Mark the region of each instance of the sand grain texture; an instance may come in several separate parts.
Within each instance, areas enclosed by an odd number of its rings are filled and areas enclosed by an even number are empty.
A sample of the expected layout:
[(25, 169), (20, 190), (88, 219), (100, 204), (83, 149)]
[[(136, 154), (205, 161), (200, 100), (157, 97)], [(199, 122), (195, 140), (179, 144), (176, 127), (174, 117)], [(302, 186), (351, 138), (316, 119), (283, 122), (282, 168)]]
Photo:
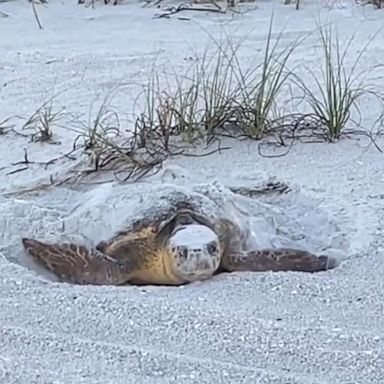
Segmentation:
[[(43, 193), (39, 199), (22, 196), (4, 197), (6, 193), (64, 173), (72, 164), (69, 160), (55, 163), (50, 167), (31, 166), (27, 171), (9, 174), (11, 163), (23, 160), (25, 147), (34, 161), (45, 161), (70, 148), (74, 134), (60, 127), (55, 131), (61, 146), (29, 142), (15, 135), (0, 136), (0, 182), (2, 223), (0, 258), (0, 384), (15, 384), (226, 383), (305, 384), (382, 384), (384, 375), (384, 277), (383, 216), (384, 164), (382, 155), (364, 139), (345, 140), (336, 144), (295, 145), (288, 157), (268, 159), (257, 156), (257, 143), (229, 142), (234, 147), (219, 156), (172, 159), (166, 165), (175, 171), (161, 177), (179, 184), (220, 182), (226, 185), (252, 185), (261, 171), (298, 185), (304, 194), (317, 202), (319, 209), (335, 221), (349, 244), (349, 257), (340, 267), (330, 272), (313, 275), (298, 273), (223, 274), (209, 281), (179, 288), (163, 287), (82, 287), (56, 283), (13, 262), (21, 251), (20, 237), (30, 231), (44, 233), (43, 224), (55, 226), (62, 217), (68, 197), (63, 190)], [(0, 121), (11, 115), (29, 115), (47, 95), (62, 90), (59, 102), (74, 113), (87, 113), (96, 94), (103, 95), (125, 81), (146, 81), (149, 69), (157, 56), (182, 66), (189, 49), (206, 37), (199, 25), (218, 35), (224, 22), (240, 37), (256, 26), (247, 43), (250, 48), (265, 38), (272, 6), (269, 2), (257, 3), (258, 8), (242, 17), (225, 16), (219, 19), (212, 15), (196, 14), (190, 23), (174, 19), (151, 20), (154, 9), (144, 9), (133, 3), (119, 7), (86, 8), (56, 1), (38, 9), (44, 29), (38, 30), (29, 3), (21, 1), (1, 3), (0, 11), (10, 15), (0, 21)], [(332, 11), (320, 7), (321, 15), (337, 19), (340, 31), (348, 35), (359, 19), (361, 29), (354, 49), (358, 50), (382, 23), (383, 13), (354, 5), (336, 6)], [(279, 26), (289, 21), (283, 41), (313, 28), (319, 5), (308, 0), (299, 12), (282, 4), (275, 4)], [(315, 60), (313, 36), (294, 55), (294, 63)], [(84, 192), (88, 207), (101, 204), (110, 191), (107, 187)], [(384, 55), (382, 40), (369, 48), (365, 64), (383, 63)], [(315, 245), (315, 234), (322, 229), (302, 215), (303, 230)], [(372, 120), (376, 110), (366, 107), (364, 111), (365, 122)], [(329, 239), (331, 224), (322, 221), (324, 240)], [(119, 107), (130, 104), (128, 95), (118, 99)], [(159, 175), (151, 180), (152, 186), (162, 181)], [(88, 231), (96, 229), (90, 221)]]

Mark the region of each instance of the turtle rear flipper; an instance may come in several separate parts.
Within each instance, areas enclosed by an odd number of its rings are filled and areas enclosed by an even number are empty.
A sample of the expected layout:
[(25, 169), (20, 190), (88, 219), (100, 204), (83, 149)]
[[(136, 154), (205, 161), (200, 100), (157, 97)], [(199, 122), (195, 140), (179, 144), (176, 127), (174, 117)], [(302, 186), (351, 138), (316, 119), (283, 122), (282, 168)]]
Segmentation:
[(71, 243), (54, 244), (50, 244), (27, 238), (23, 238), (22, 243), (26, 253), (32, 257), (36, 262), (43, 266), (63, 280), (78, 284), (111, 285), (118, 285), (126, 283), (129, 279), (129, 275), (123, 265), (116, 260), (95, 250), (91, 251), (84, 246)]
[(290, 271), (313, 272), (323, 271), (337, 267), (338, 263), (336, 259), (330, 256), (323, 255), (319, 256), (303, 250), (286, 248), (281, 248), (277, 249), (265, 249), (231, 254), (227, 256), (225, 265), (223, 267), (227, 270), (232, 272), (237, 271)]

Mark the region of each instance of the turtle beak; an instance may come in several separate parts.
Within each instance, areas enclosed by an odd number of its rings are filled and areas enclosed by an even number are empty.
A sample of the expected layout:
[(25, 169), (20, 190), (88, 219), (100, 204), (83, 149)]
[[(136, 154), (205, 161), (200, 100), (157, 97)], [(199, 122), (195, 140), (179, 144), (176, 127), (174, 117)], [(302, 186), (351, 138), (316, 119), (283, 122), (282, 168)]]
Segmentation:
[(176, 226), (177, 228), (180, 227), (182, 228), (187, 225), (193, 223), (193, 220), (190, 214), (186, 212), (179, 214), (177, 218)]
[(182, 260), (188, 263), (192, 261), (196, 268), (203, 271), (204, 270), (211, 270), (212, 266), (210, 260), (207, 260), (206, 256), (206, 252), (202, 249), (200, 247), (195, 249), (190, 247), (184, 246), (179, 246), (178, 249), (178, 254), (181, 260)]

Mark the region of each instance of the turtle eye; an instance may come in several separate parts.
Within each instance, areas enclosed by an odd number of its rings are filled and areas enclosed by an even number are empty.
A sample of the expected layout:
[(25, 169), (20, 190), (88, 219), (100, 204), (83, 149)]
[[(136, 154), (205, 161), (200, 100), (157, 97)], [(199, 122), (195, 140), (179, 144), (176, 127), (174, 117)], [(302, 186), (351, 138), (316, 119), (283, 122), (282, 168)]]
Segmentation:
[(178, 247), (178, 254), (180, 258), (181, 256), (181, 258), (186, 260), (188, 257), (188, 248), (184, 247)]
[(207, 247), (208, 252), (213, 255), (213, 254), (217, 253), (218, 249), (218, 246), (216, 242), (214, 241), (210, 243), (209, 243)]

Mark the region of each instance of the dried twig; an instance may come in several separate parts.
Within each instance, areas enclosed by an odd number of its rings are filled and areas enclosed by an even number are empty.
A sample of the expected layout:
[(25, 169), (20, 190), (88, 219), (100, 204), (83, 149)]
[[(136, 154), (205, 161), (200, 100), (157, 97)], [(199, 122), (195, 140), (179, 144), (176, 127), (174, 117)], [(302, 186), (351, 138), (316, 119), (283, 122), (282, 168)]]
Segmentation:
[[(78, 0), (78, 4), (85, 4), (85, 8), (86, 7), (92, 6), (93, 9), (95, 7), (95, 3), (101, 0)], [(119, 2), (119, 0), (102, 0), (105, 5), (112, 3), (113, 5), (117, 5)]]
[[(34, 0), (29, 0), (32, 6), (33, 11), (35, 19), (37, 23), (40, 30), (43, 29), (43, 28), (40, 22), (36, 9), (35, 5)], [(47, 2), (45, 1), (39, 1), (42, 3)]]
[(38, 192), (46, 190), (57, 187), (64, 184), (70, 180), (70, 177), (62, 178), (64, 179), (59, 179), (55, 181), (51, 174), (50, 179), (51, 180), (47, 183), (41, 183), (32, 187), (29, 187), (16, 190), (3, 193), (2, 196), (6, 197), (15, 196), (19, 196), (24, 194)]
[(156, 14), (152, 17), (155, 18), (169, 18), (170, 16), (180, 12), (187, 11), (207, 12), (211, 12), (225, 14), (226, 12), (227, 11), (219, 7), (219, 10), (218, 8), (198, 7), (193, 6), (189, 6), (185, 4), (180, 4), (179, 6), (175, 7), (166, 8), (164, 13)]
[(76, 160), (76, 158), (71, 154), (75, 152), (73, 150), (61, 156), (53, 158), (48, 161), (44, 162), (38, 161), (31, 161), (28, 156), (28, 151), (24, 147), (24, 159), (20, 161), (12, 163), (12, 166), (22, 165), (26, 165), (26, 167), (20, 168), (21, 169), (11, 171), (7, 173), (9, 175), (26, 170), (28, 170), (30, 165), (36, 165), (43, 166), (47, 170), (49, 166), (54, 164), (58, 161), (63, 159)]

